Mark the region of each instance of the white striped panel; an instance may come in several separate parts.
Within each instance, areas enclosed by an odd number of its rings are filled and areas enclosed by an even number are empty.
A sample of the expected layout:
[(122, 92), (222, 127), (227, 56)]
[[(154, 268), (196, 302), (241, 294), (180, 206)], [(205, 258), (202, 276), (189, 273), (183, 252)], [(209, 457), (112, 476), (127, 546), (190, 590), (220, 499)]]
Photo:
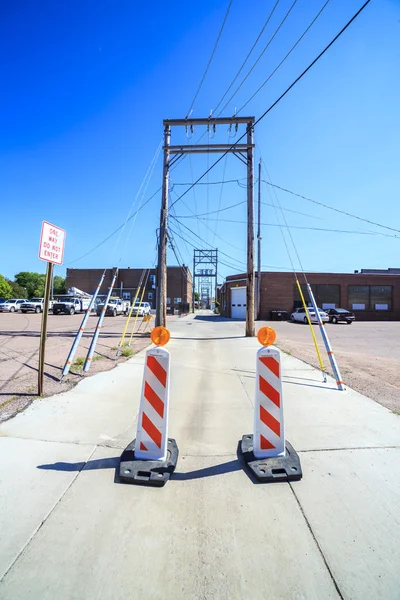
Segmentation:
[(145, 380), (149, 385), (155, 392), (161, 400), (165, 403), (166, 389), (152, 372), (149, 368), (146, 368), (145, 376)]
[[(164, 420), (148, 401), (144, 398), (143, 405), (143, 411), (147, 416), (152, 423), (162, 432), (164, 428), (165, 422), (165, 417)], [(165, 406), (164, 408), (164, 417), (165, 415)]]
[[(280, 393), (282, 388), (281, 379), (276, 376), (272, 371), (259, 360), (257, 362), (258, 366), (259, 374), (275, 389)], [(276, 356), (272, 357), (276, 360)], [(279, 363), (279, 359), (277, 362)]]
[[(264, 408), (277, 420), (281, 423), (282, 415), (282, 410), (271, 400), (260, 391), (262, 390), (257, 390), (258, 399), (258, 403)], [(282, 397), (280, 403), (282, 406)]]
[[(139, 459), (150, 460), (164, 460), (167, 454), (168, 434), (168, 415), (169, 393), (169, 372), (170, 354), (166, 349), (157, 347), (149, 349), (146, 353), (140, 407), (137, 430), (135, 453), (135, 457)], [(158, 413), (144, 396), (145, 381), (150, 386), (164, 403), (164, 419)], [(147, 366), (147, 357), (154, 356), (166, 372), (167, 376), (166, 387), (164, 388), (157, 378)], [(156, 445), (152, 439), (142, 427), (142, 416), (144, 412), (147, 417), (161, 433), (161, 449)], [(148, 451), (140, 450), (140, 443), (144, 443)]]
[[(280, 358), (280, 352), (274, 348), (264, 347), (257, 352), (256, 369), (256, 392), (254, 420), (254, 437), (253, 450), (256, 458), (266, 458), (284, 454), (285, 450), (284, 424), (283, 417), (283, 404), (281, 379), (275, 375), (272, 371), (261, 362), (260, 357), (270, 357), (274, 359), (278, 362), (280, 375), (282, 376)], [(260, 405), (280, 423), (280, 427), (281, 437), (277, 436), (272, 430), (261, 421), (260, 414)], [(260, 390), (260, 376), (276, 390), (280, 397), (280, 408)], [(260, 433), (268, 441), (275, 446), (275, 448), (266, 450), (261, 448)]]

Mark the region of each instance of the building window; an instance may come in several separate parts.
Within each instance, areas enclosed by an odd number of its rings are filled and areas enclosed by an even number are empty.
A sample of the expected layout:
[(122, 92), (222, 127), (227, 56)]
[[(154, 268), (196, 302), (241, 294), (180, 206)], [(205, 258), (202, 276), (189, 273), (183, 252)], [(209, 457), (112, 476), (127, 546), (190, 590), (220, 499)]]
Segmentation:
[(174, 304), (179, 304), (183, 301), (182, 300), (181, 298), (174, 298)]
[(131, 296), (130, 292), (123, 292), (123, 299), (128, 300), (130, 300)]
[(392, 286), (370, 286), (370, 299), (371, 309), (376, 310), (392, 310)]
[(171, 298), (167, 297), (167, 305), (170, 305), (171, 303)]
[(148, 292), (148, 299), (151, 300), (152, 300), (153, 296), (153, 293), (152, 292)]
[[(317, 306), (323, 309), (334, 308), (340, 307), (340, 284), (311, 284), (311, 286)], [(302, 307), (303, 305), (297, 285), (298, 284), (294, 284), (294, 308)], [(300, 285), (306, 305), (311, 305), (311, 300), (310, 300), (306, 284), (302, 284)]]
[(392, 286), (358, 286), (348, 285), (348, 291), (349, 305), (352, 310), (392, 310)]

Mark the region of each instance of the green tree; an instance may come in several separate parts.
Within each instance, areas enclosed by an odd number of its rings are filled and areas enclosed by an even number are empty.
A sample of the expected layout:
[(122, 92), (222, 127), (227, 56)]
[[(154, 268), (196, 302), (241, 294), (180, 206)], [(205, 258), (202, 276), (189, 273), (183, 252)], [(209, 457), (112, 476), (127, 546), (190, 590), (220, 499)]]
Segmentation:
[(23, 288), (26, 288), (27, 294), (29, 298), (36, 297), (44, 297), (45, 275), (40, 273), (32, 272), (21, 272), (15, 275), (15, 282)]
[(53, 285), (53, 290), (55, 295), (61, 295), (66, 293), (66, 286), (65, 288), (66, 279), (60, 276), (54, 276)]
[(200, 297), (199, 298), (199, 294), (198, 292), (194, 292), (194, 297), (195, 301), (199, 301)]
[(6, 280), (3, 275), (0, 274), (0, 297), (7, 299), (8, 299), (12, 297), (12, 289), (8, 282)]
[(24, 288), (20, 285), (14, 281), (12, 281), (8, 279), (6, 279), (7, 282), (10, 286), (12, 290), (12, 297), (17, 298), (24, 298), (26, 297), (26, 293)]

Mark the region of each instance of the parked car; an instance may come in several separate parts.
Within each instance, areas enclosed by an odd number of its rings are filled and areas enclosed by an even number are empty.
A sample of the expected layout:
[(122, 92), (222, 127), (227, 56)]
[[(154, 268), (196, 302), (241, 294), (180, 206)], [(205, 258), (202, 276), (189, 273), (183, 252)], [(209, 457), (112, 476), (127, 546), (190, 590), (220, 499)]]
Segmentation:
[(140, 303), (139, 301), (136, 301), (134, 307), (133, 305), (132, 314), (136, 315), (136, 314), (140, 317), (150, 314), (151, 307), (149, 303), (148, 302), (144, 302)]
[(18, 312), (20, 309), (22, 304), (26, 302), (26, 300), (24, 299), (8, 299), (3, 302), (0, 306), (0, 312)]
[(354, 313), (346, 309), (340, 308), (334, 308), (326, 310), (329, 317), (329, 322), (336, 324), (339, 322), (345, 322), (350, 325), (355, 319)]
[[(34, 299), (27, 300), (22, 304), (21, 305), (21, 312), (24, 313), (29, 312), (33, 312), (38, 313), (43, 312), (44, 302), (44, 298), (32, 298)], [(49, 300), (49, 310), (51, 310), (53, 305), (53, 301)]]
[[(306, 312), (304, 307), (300, 307), (295, 310), (291, 315), (291, 322), (297, 322), (308, 323)], [(312, 307), (307, 307), (309, 314), (311, 323), (318, 323), (317, 315)], [(317, 309), (323, 323), (330, 321), (326, 312), (319, 308)]]

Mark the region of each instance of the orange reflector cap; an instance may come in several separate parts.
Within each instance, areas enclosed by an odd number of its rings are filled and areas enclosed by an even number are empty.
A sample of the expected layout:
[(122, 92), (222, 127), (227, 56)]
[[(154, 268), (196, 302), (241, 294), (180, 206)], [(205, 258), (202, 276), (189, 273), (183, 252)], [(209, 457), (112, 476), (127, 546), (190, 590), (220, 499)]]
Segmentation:
[(166, 328), (162, 326), (158, 326), (153, 329), (151, 333), (151, 340), (155, 345), (159, 346), (163, 346), (167, 344), (170, 339), (170, 332)]
[(276, 338), (276, 334), (275, 330), (270, 327), (266, 326), (260, 329), (257, 334), (257, 338), (260, 343), (264, 346), (268, 346), (273, 344), (275, 342)]

